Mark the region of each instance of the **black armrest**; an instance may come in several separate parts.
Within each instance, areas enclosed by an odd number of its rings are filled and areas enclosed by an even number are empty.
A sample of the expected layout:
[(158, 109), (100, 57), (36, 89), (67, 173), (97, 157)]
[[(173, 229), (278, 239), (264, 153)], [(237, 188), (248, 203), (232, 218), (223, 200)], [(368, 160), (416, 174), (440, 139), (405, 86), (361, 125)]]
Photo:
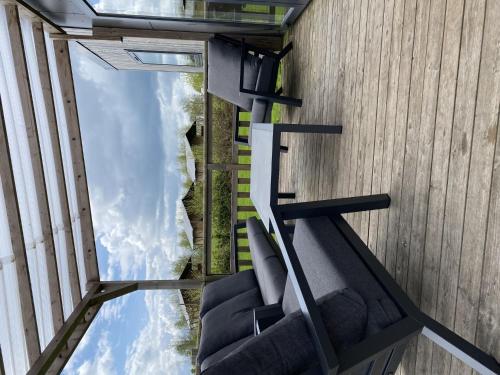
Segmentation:
[(281, 304), (274, 304), (270, 305), (267, 305), (254, 308), (254, 335), (256, 336), (275, 323), (284, 317), (284, 314), (282, 309)]
[(251, 90), (243, 88), (242, 81), (240, 87), (240, 92), (245, 93), (246, 95), (255, 99), (261, 99), (276, 103), (293, 106), (298, 107), (302, 107), (302, 99), (299, 99), (291, 97), (285, 96), (270, 92), (265, 92), (261, 91)]

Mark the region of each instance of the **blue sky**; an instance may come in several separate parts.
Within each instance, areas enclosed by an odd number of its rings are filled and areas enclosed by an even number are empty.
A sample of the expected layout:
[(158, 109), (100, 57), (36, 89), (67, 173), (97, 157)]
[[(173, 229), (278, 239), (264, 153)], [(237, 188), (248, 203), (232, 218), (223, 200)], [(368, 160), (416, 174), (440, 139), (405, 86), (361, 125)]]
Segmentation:
[[(192, 94), (178, 73), (166, 73), (106, 70), (95, 62), (90, 54), (75, 43), (71, 48), (73, 68), (96, 242), (101, 278), (105, 280), (122, 279), (165, 279), (173, 277), (170, 266), (184, 251), (177, 247), (176, 202), (180, 198), (182, 179), (177, 162), (180, 140), (178, 130), (188, 125), (188, 118), (182, 109), (182, 100)], [(177, 293), (170, 291), (153, 291), (136, 293), (105, 304), (65, 369), (65, 374), (138, 374), (163, 373), (184, 374), (190, 372), (190, 359), (182, 357), (168, 346), (187, 332), (174, 326), (177, 317)]]

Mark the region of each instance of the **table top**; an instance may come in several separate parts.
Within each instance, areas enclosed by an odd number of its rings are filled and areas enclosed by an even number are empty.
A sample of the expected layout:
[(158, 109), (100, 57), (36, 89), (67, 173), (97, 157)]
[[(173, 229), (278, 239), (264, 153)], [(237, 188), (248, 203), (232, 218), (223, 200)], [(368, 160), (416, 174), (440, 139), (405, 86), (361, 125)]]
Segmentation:
[(280, 148), (281, 135), (283, 132), (292, 133), (300, 133), (341, 134), (342, 130), (342, 126), (338, 125), (290, 124), (255, 123), (250, 126), (251, 152), (251, 168), (250, 191), (250, 197), (268, 232), (270, 228), (271, 208), (277, 205), (278, 201), (278, 192), (279, 170)]
[[(272, 199), (277, 193), (277, 183), (272, 183), (278, 180), (278, 172), (277, 168), (273, 168), (273, 159), (277, 157), (279, 160), (279, 142), (275, 142), (275, 137), (280, 135), (275, 131), (272, 124), (252, 124), (250, 129), (252, 142), (251, 162), (250, 197), (265, 227), (269, 230), (270, 226), (270, 213), (271, 205), (276, 198)], [(278, 145), (276, 154), (275, 144)]]

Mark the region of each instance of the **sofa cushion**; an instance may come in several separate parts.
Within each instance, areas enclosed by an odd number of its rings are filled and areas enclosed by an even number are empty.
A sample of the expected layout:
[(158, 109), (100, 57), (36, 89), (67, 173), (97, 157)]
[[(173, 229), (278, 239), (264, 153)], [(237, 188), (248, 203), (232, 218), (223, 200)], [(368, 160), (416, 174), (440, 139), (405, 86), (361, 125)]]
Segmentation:
[(263, 300), (266, 305), (270, 304), (281, 303), (284, 292), (286, 280), (286, 272), (265, 229), (261, 222), (254, 218), (247, 219), (247, 228), (249, 244), (254, 270), (261, 292)]
[[(241, 375), (260, 374), (300, 374), (316, 363), (317, 359), (315, 349), (304, 319), (300, 310), (290, 314), (259, 335), (252, 338), (240, 346), (220, 361), (205, 369), (202, 375), (225, 374), (237, 373)], [(336, 351), (347, 349), (362, 340), (366, 323), (366, 306), (360, 296), (354, 291), (347, 289), (328, 294), (317, 301), (321, 315), (325, 323), (328, 334)]]
[(254, 331), (253, 324), (253, 309), (258, 306), (262, 306), (262, 299), (258, 288), (255, 288), (240, 294), (220, 304), (209, 311), (205, 315), (202, 319), (200, 342), (198, 356), (198, 362), (201, 363), (210, 355), (215, 353), (224, 347), (247, 336), (251, 335)]
[[(213, 38), (208, 41), (208, 92), (217, 96), (248, 111), (252, 110), (253, 99), (247, 95), (240, 93), (239, 87), (240, 77), (241, 48), (235, 45), (219, 39)], [(244, 65), (244, 87), (253, 90), (256, 86), (257, 79), (261, 63), (261, 59), (257, 56), (247, 53)]]
[(202, 372), (206, 369), (213, 365), (224, 358), (229, 354), (254, 336), (252, 335), (243, 338), (228, 345), (223, 348), (215, 353), (209, 356), (201, 363), (200, 368)]
[(257, 287), (258, 286), (256, 278), (253, 270), (246, 270), (210, 283), (204, 287), (202, 297), (200, 309), (200, 317), (202, 317), (210, 310), (221, 303), (239, 294)]
[[(345, 239), (331, 220), (326, 217), (317, 217), (313, 218), (296, 220), (293, 243), (296, 252), (314, 297), (318, 298), (330, 292), (348, 287), (359, 293), (368, 306), (373, 301), (389, 298), (387, 294)], [(291, 283), (287, 281), (283, 303), (283, 308), (286, 314), (299, 308)]]
[(368, 318), (366, 330), (366, 335), (367, 337), (374, 334), (379, 332), (385, 328), (393, 324), (401, 319), (401, 314), (396, 306), (392, 300), (388, 298), (385, 298), (377, 300), (371, 300), (368, 304)]

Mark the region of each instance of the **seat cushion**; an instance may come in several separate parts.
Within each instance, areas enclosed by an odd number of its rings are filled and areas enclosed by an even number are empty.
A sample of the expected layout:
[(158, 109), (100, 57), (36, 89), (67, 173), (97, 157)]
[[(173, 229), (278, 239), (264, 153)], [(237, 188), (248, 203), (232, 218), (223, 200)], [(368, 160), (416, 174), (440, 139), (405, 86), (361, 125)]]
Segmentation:
[(231, 344), (226, 346), (220, 350), (213, 354), (209, 356), (201, 363), (200, 368), (202, 372), (208, 368), (224, 358), (228, 355), (246, 342), (254, 336), (252, 335), (243, 338)]
[[(205, 370), (202, 375), (225, 374), (237, 373), (241, 375), (268, 374), (300, 374), (316, 363), (317, 359), (315, 349), (304, 319), (300, 310), (290, 314), (259, 335), (252, 338), (244, 343), (224, 358)], [(362, 298), (354, 291), (347, 289), (329, 294), (318, 300), (318, 306), (328, 334), (336, 351), (346, 350), (362, 340), (366, 324), (367, 312)]]
[(286, 272), (269, 236), (262, 223), (255, 218), (249, 218), (247, 221), (247, 228), (249, 244), (254, 271), (260, 288), (263, 300), (265, 305), (280, 303), (283, 298), (286, 280)]
[(366, 332), (367, 337), (374, 334), (379, 332), (385, 328), (393, 324), (401, 319), (401, 314), (395, 305), (393, 301), (388, 298), (384, 298), (377, 300), (371, 300), (368, 305), (368, 318)]
[[(213, 94), (248, 111), (252, 110), (253, 99), (247, 95), (240, 93), (239, 89), (241, 62), (241, 48), (235, 45), (219, 39), (213, 38), (208, 41), (208, 92)], [(251, 89), (255, 89), (261, 63), (261, 59), (257, 56), (247, 53), (244, 64), (244, 88)]]
[(200, 311), (200, 317), (203, 317), (209, 310), (231, 298), (239, 294), (255, 288), (258, 286), (256, 278), (253, 270), (246, 270), (210, 283), (204, 287), (202, 297)]
[[(387, 322), (393, 323), (399, 320), (401, 316), (397, 307), (348, 243), (332, 221), (326, 217), (318, 217), (314, 218), (302, 219), (296, 221), (293, 244), (315, 299), (319, 298), (333, 291), (348, 288), (355, 290), (363, 299), (366, 305), (370, 307), (368, 311), (368, 319), (371, 323), (371, 334), (375, 333), (386, 326)], [(287, 280), (283, 302), (283, 309), (286, 314), (300, 309), (291, 282)], [(385, 311), (381, 313), (382, 307)], [(377, 316), (370, 316), (377, 313)]]
[(240, 294), (228, 300), (208, 311), (202, 319), (201, 335), (198, 356), (198, 362), (202, 363), (208, 356), (213, 354), (236, 341), (253, 334), (254, 330), (253, 325), (253, 309), (263, 304), (259, 289), (255, 288)]

